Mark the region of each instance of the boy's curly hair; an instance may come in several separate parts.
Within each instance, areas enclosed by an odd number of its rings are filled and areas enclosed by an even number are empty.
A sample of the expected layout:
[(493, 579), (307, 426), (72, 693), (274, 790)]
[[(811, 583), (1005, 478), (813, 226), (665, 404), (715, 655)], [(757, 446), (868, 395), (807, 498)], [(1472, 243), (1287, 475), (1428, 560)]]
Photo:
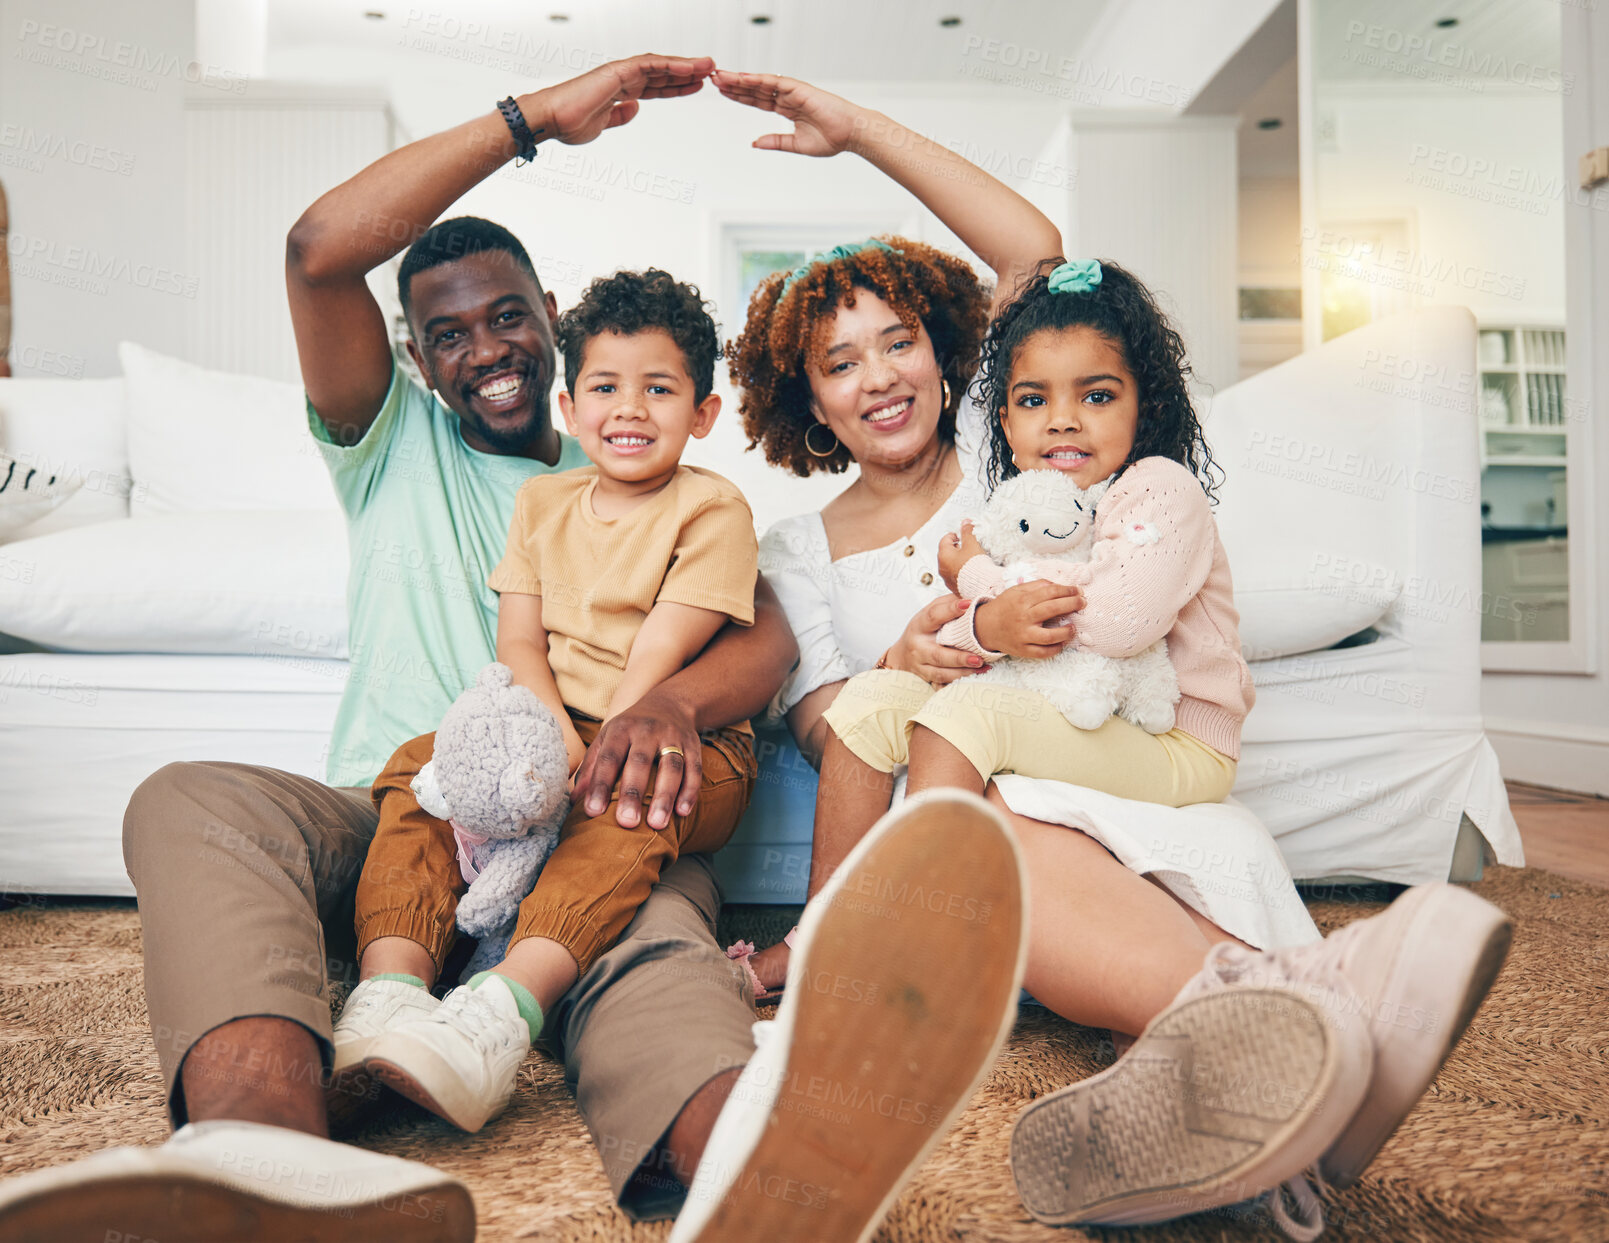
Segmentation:
[(1222, 471), (1208, 449), (1186, 385), (1191, 372), (1182, 339), (1143, 283), (1120, 265), (1100, 259), (1102, 279), (1092, 290), (1080, 293), (1051, 293), (1048, 276), (1060, 260), (1047, 260), (1004, 305), (989, 328), (975, 385), (978, 401), (989, 414), (988, 482), (991, 488), (1017, 473), (999, 414), (1007, 406), (1012, 364), (1018, 348), (1034, 333), (1083, 325), (1094, 328), (1118, 347), (1138, 386), (1138, 413), (1134, 445), (1123, 467), (1147, 456), (1162, 456), (1184, 465), (1197, 476), (1209, 498), (1216, 501), (1215, 489), (1222, 481)]
[(817, 339), (818, 325), (841, 305), (853, 305), (857, 290), (866, 290), (885, 300), (913, 333), (920, 324), (932, 342), (941, 375), (950, 381), (950, 398), (941, 413), (937, 431), (946, 444), (954, 441), (957, 411), (973, 372), (987, 322), (988, 294), (968, 264), (929, 245), (893, 236), (881, 238), (892, 250), (872, 245), (849, 257), (811, 264), (805, 274), (794, 280), (788, 272), (773, 273), (753, 294), (744, 331), (727, 349), (730, 377), (741, 390), (739, 410), (750, 447), (762, 446), (767, 461), (803, 477), (820, 470), (841, 474), (854, 460), (841, 443), (826, 458), (811, 455), (804, 439), (813, 422), (807, 367), (819, 365), (824, 345)]
[(653, 329), (664, 330), (681, 350), (688, 373), (695, 386), (695, 402), (701, 402), (713, 391), (714, 363), (722, 354), (716, 323), (696, 286), (678, 281), (664, 270), (652, 268), (640, 272), (622, 271), (593, 280), (575, 305), (559, 316), (553, 335), (563, 358), (566, 387), (573, 393), (589, 341), (607, 331), (630, 335)]

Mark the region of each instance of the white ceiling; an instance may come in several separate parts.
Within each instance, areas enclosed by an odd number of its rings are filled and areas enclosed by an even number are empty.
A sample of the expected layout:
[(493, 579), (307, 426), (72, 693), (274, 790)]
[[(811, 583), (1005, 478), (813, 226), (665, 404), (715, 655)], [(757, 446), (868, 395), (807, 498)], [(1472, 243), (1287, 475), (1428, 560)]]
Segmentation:
[[(267, 0), (267, 55), (311, 49), (345, 49), (364, 54), (406, 46), (473, 63), (504, 61), (511, 75), (551, 81), (603, 61), (644, 51), (713, 56), (721, 66), (785, 73), (809, 79), (949, 83), (1000, 83), (1024, 55), (1036, 51), (1055, 58), (1074, 55), (1111, 0), (540, 0), (468, 0), (422, 4), (417, 0)], [(961, 17), (959, 27), (940, 27), (940, 18)], [(770, 16), (765, 26), (751, 24), (754, 15)], [(367, 9), (384, 13), (382, 20), (365, 18)], [(568, 15), (567, 22), (552, 21), (554, 12)]]
[[(1558, 74), (1561, 62), (1559, 0), (1313, 0), (1314, 39), (1313, 63), (1316, 80), (1410, 83), (1458, 76), (1476, 82), (1502, 83), (1518, 72), (1523, 82), (1533, 66), (1543, 75)], [(1436, 21), (1456, 17), (1456, 27), (1437, 28)]]

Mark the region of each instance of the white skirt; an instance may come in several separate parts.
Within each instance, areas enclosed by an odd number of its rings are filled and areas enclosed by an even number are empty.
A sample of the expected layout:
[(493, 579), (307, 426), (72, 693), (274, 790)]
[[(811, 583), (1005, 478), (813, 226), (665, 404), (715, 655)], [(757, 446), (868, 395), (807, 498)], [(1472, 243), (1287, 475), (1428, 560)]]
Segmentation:
[[(1310, 944), (1322, 939), (1296, 888), (1282, 854), (1262, 821), (1232, 797), (1222, 803), (1198, 803), (1179, 808), (1117, 797), (1094, 789), (1057, 781), (1002, 774), (993, 779), (1011, 810), (1027, 817), (1080, 830), (1101, 844), (1134, 873), (1154, 876), (1171, 894), (1230, 934), (1259, 950)], [(904, 768), (899, 769), (896, 799), (904, 797)]]

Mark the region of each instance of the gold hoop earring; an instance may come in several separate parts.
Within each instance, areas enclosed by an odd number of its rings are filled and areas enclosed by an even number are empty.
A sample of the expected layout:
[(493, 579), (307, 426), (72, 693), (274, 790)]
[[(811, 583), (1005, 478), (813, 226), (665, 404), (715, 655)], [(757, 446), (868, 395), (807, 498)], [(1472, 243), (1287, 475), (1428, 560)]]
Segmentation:
[[(804, 439), (805, 447), (810, 454), (818, 458), (827, 458), (836, 453), (840, 446), (840, 442), (831, 428), (821, 423), (812, 423), (807, 429)], [(827, 430), (833, 441), (831, 447), (825, 450), (817, 450), (810, 441), (810, 434), (819, 428)]]
[(942, 406), (948, 409), (951, 399), (951, 391), (950, 386), (947, 380), (941, 381), (942, 389)]

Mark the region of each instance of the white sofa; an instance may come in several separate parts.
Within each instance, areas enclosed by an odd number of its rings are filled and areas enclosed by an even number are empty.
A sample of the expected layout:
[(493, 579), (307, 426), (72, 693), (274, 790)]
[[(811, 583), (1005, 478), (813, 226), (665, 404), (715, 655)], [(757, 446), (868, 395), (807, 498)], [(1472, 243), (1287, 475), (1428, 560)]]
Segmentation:
[[(122, 380), (0, 380), (0, 449), (84, 485), (62, 505), (0, 546), (0, 740), (0, 892), (129, 894), (119, 843), (122, 810), (133, 787), (158, 766), (177, 759), (236, 760), (322, 776), (328, 734), (347, 671), (343, 595), (347, 556), (342, 520), (305, 430), (299, 394), (291, 386), (208, 373), (128, 346)], [(1406, 883), (1477, 876), (1483, 862), (1522, 863), (1520, 841), (1479, 716), (1479, 537), (1473, 317), (1447, 308), (1386, 320), (1229, 388), (1210, 403), (1206, 432), (1227, 477), (1219, 511), (1260, 700), (1248, 721), (1236, 795), (1268, 823), (1298, 879), (1364, 878)], [(814, 776), (782, 733), (761, 732), (762, 773), (754, 805), (720, 862), (730, 901), (801, 901), (806, 880)], [(769, 468), (756, 459), (734, 478), (746, 491), (775, 486)]]

